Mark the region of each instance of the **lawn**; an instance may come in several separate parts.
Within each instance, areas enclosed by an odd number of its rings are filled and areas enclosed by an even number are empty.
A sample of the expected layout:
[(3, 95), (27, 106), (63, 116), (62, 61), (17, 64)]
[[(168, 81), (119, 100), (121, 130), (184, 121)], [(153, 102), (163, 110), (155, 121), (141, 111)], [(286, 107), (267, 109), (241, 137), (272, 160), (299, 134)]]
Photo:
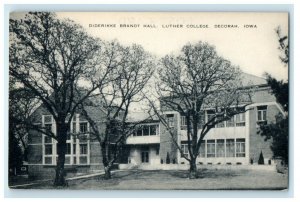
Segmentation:
[[(112, 179), (108, 180), (103, 179), (103, 176), (92, 177), (88, 178), (68, 181), (68, 186), (63, 189), (94, 189), (117, 190), (136, 190), (151, 189), (158, 190), (169, 189), (176, 190), (180, 189), (199, 190), (213, 190), (217, 189), (224, 190), (245, 190), (249, 189), (251, 190), (255, 189), (260, 190), (260, 189), (269, 190), (281, 190), (287, 188), (288, 178), (286, 174), (282, 174), (271, 171), (253, 170), (236, 170), (204, 169), (199, 170), (199, 179), (188, 180), (188, 171), (167, 171), (163, 170), (155, 171), (135, 170), (125, 171), (115, 171), (112, 175)], [(51, 183), (47, 182), (40, 182), (42, 184), (22, 187), (28, 189), (53, 189)]]

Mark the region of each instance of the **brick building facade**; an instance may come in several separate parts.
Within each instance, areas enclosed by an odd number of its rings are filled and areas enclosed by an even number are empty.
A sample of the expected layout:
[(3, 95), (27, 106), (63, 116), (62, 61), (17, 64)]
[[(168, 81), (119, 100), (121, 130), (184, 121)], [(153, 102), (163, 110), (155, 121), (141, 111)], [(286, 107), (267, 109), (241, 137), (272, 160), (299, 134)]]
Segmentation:
[[(210, 165), (241, 165), (257, 164), (260, 153), (262, 153), (264, 158), (265, 164), (272, 164), (274, 163), (270, 146), (270, 141), (265, 141), (257, 132), (261, 123), (266, 123), (275, 122), (276, 115), (280, 113), (284, 114), (283, 110), (271, 93), (269, 88), (263, 79), (253, 76), (249, 76), (256, 89), (252, 98), (252, 104), (246, 107), (251, 109), (242, 114), (236, 115), (230, 120), (220, 124), (209, 131), (201, 145), (200, 153), (197, 159), (197, 164)], [(181, 156), (166, 129), (158, 120), (152, 120), (146, 122), (133, 133), (126, 141), (125, 151), (121, 157), (122, 160), (119, 168), (159, 169), (163, 165), (169, 164), (186, 165), (188, 162)], [(88, 140), (84, 141), (70, 137), (67, 142), (68, 146), (66, 158), (66, 169), (69, 175), (73, 173), (86, 173), (103, 169), (99, 142), (95, 140)], [(40, 176), (53, 175), (56, 162), (56, 142), (36, 132), (32, 131), (29, 136), (28, 170), (30, 175)], [(178, 142), (184, 151), (185, 155), (188, 155), (187, 148), (186, 124), (184, 118), (178, 112), (170, 111), (163, 111), (172, 126)], [(55, 124), (46, 111), (41, 107), (34, 112), (36, 123), (49, 127), (55, 132)], [(89, 130), (89, 123), (78, 113), (73, 119), (70, 130), (76, 132), (84, 132)], [(87, 111), (99, 125), (103, 124), (103, 110), (99, 108), (91, 108)], [(207, 121), (210, 111), (206, 109), (205, 114), (205, 120)], [(130, 115), (137, 120), (138, 115), (134, 113)]]

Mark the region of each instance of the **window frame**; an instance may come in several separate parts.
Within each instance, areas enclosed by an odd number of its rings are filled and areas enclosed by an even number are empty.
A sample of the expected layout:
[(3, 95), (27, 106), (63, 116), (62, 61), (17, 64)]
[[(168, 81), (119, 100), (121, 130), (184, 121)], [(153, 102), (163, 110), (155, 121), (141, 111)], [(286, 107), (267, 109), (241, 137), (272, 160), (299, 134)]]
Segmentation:
[(238, 157), (246, 157), (246, 142), (245, 138), (237, 138), (235, 142), (235, 154), (236, 152), (235, 156)]
[(216, 156), (216, 140), (214, 139), (208, 139), (206, 142), (206, 154), (207, 158), (215, 158)]
[(243, 113), (238, 114), (234, 115), (236, 116), (236, 121), (235, 126), (238, 127), (244, 127), (246, 124), (246, 119), (245, 121), (246, 117), (246, 116), (245, 112)]
[[(88, 138), (89, 136), (87, 133), (87, 140), (80, 140), (74, 136), (74, 138), (68, 138), (66, 142), (68, 146), (65, 157), (66, 161), (65, 165), (89, 165), (90, 163), (90, 142)], [(57, 153), (57, 141), (52, 138), (51, 139), (52, 141), (48, 143), (45, 140), (46, 135), (43, 135), (42, 141), (43, 151), (43, 161), (43, 165), (56, 165), (58, 156)], [(75, 114), (72, 119), (71, 123), (70, 124), (68, 133), (72, 132), (72, 133), (76, 132), (80, 130), (80, 123), (84, 123), (83, 122), (87, 123), (87, 129), (85, 132), (89, 132), (89, 123), (86, 121), (80, 121), (79, 118), (79, 114)], [(87, 153), (85, 154), (80, 154), (80, 144), (85, 144)], [(52, 145), (52, 154), (46, 154), (45, 147), (47, 145)], [(50, 124), (50, 122), (44, 122), (45, 118), (45, 116), (51, 116), (49, 115), (42, 115), (42, 122), (43, 128), (45, 124)], [(56, 127), (52, 117), (51, 119), (52, 123), (52, 130), (55, 136), (55, 131), (53, 131), (54, 128)], [(86, 159), (86, 163), (81, 163), (79, 159), (83, 157), (87, 158)], [(51, 163), (46, 163), (46, 158), (51, 158)]]

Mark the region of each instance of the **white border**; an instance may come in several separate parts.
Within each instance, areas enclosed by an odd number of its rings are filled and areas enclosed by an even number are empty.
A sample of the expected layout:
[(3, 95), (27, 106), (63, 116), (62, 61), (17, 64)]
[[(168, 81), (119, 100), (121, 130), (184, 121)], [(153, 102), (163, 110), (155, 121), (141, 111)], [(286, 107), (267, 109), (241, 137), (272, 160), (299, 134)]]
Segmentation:
[[(0, 189), (5, 191), (5, 197), (127, 197), (188, 197), (213, 197), (217, 198), (224, 197), (250, 197), (242, 199), (244, 201), (252, 201), (252, 197), (262, 197), (257, 200), (272, 201), (282, 201), (281, 197), (291, 197), (290, 201), (295, 201), (299, 200), (299, 192), (286, 194), (286, 193), (271, 192), (267, 191), (259, 192), (225, 192), (221, 191), (215, 192), (193, 192), (189, 191), (183, 192), (136, 192), (128, 191), (124, 192), (120, 191), (107, 192), (103, 191), (91, 192), (76, 192), (64, 191), (66, 192), (56, 191), (12, 191), (7, 188), (7, 181), (0, 183)], [(234, 10), (247, 11), (279, 11), (287, 7), (280, 5), (244, 5), (249, 3), (264, 4), (268, 3), (277, 4), (293, 4), (295, 10), (294, 14), (295, 28), (294, 36), (300, 36), (299, 29), (295, 25), (299, 25), (299, 2), (296, 0), (255, 0), (243, 2), (243, 5), (239, 5), (241, 9), (237, 9), (236, 5), (228, 5), (231, 4), (237, 4), (242, 2), (236, 0), (212, 0), (210, 1), (200, 2), (206, 4), (213, 4), (220, 3), (227, 4), (226, 6), (214, 5), (207, 6), (199, 5), (180, 5), (176, 10), (189, 11), (194, 11), (201, 10), (206, 11), (210, 10), (215, 11), (230, 11)], [(7, 98), (8, 74), (7, 65), (8, 55), (6, 51), (3, 47), (7, 38), (7, 33), (5, 37), (1, 37), (2, 40), (0, 52), (6, 62), (4, 68), (0, 68), (1, 70), (0, 74), (3, 78), (0, 78), (1, 88), (1, 109), (0, 113), (6, 116), (1, 116), (0, 127), (4, 129), (3, 134), (5, 141), (1, 141), (3, 151), (4, 149), (4, 155), (1, 155), (1, 161), (3, 166), (1, 168), (1, 176), (7, 169), (6, 163), (7, 157), (7, 135), (6, 137), (8, 124), (7, 118), (8, 112), (7, 108), (8, 104)], [(183, 1), (175, 0), (171, 1), (153, 0), (145, 0), (142, 2), (138, 0), (127, 1), (117, 0), (110, 0), (109, 2), (105, 0), (95, 1), (97, 0), (87, 0), (83, 3), (102, 3), (107, 4), (130, 3), (138, 3), (142, 4), (155, 3), (159, 4), (172, 3), (172, 6), (164, 6), (160, 7), (151, 5), (137, 8), (132, 5), (116, 5), (117, 7), (110, 7), (110, 9), (119, 10), (149, 10), (156, 8), (157, 10), (170, 11), (174, 5), (182, 3), (187, 4), (198, 3), (198, 0), (189, 0)], [(1, 22), (7, 19), (7, 11), (12, 9), (18, 7), (18, 10), (39, 9), (52, 10), (56, 9), (61, 10), (70, 10), (74, 11), (85, 10), (96, 10), (100, 6), (90, 5), (84, 5), (76, 6), (72, 5), (40, 6), (34, 5), (20, 6), (10, 6), (4, 10), (4, 4), (21, 4), (25, 1), (11, 0), (3, 0), (1, 10), (5, 14), (1, 16)], [(291, 87), (290, 96), (294, 99), (290, 99), (290, 105), (292, 110), (290, 110), (290, 119), (297, 123), (299, 118), (293, 112), (297, 112), (299, 107), (293, 104), (299, 97), (298, 93), (293, 91), (294, 86), (298, 86), (299, 79), (294, 81), (294, 75), (299, 75), (299, 69), (290, 67), (290, 79)], [(46, 4), (51, 3), (64, 4), (68, 1), (59, 0), (45, 1), (31, 0), (25, 3), (41, 3)], [(297, 190), (299, 187), (299, 174), (290, 175), (295, 185), (289, 188)], [(291, 37), (291, 49), (293, 44), (299, 44), (299, 39)], [(295, 148), (294, 158), (299, 160), (299, 147)], [(292, 122), (290, 129), (291, 133), (297, 134), (299, 129), (295, 129)], [(299, 59), (296, 57), (294, 61), (291, 57), (291, 63), (295, 62), (294, 67), (299, 66)], [(300, 142), (300, 136), (296, 135), (292, 138), (292, 142)], [(295, 170), (299, 170), (299, 161), (294, 161)], [(7, 23), (5, 28), (1, 25), (1, 36), (7, 29)], [(83, 1), (77, 0), (73, 0), (72, 4), (79, 4)], [(241, 199), (227, 199), (221, 201), (240, 201)], [(299, 51), (296, 47), (293, 55), (299, 55)], [(265, 197), (280, 197), (277, 199), (265, 199)], [(293, 12), (293, 8), (290, 7), (288, 11)], [(5, 179), (5, 175), (0, 179)], [(106, 9), (109, 10), (109, 5)], [(76, 199), (71, 200), (76, 202)], [(176, 202), (176, 199), (171, 200)], [(94, 199), (98, 201), (100, 199)], [(129, 201), (135, 201), (131, 199)], [(177, 199), (179, 201), (183, 199)], [(188, 201), (194, 201), (190, 199)]]

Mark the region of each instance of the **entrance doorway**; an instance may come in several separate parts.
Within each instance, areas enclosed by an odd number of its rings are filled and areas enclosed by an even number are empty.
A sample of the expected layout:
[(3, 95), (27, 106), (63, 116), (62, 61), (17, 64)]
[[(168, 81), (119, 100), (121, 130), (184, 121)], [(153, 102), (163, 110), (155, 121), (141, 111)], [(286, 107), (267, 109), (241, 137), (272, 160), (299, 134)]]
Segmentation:
[(141, 154), (141, 159), (142, 163), (149, 163), (149, 151), (142, 151)]

